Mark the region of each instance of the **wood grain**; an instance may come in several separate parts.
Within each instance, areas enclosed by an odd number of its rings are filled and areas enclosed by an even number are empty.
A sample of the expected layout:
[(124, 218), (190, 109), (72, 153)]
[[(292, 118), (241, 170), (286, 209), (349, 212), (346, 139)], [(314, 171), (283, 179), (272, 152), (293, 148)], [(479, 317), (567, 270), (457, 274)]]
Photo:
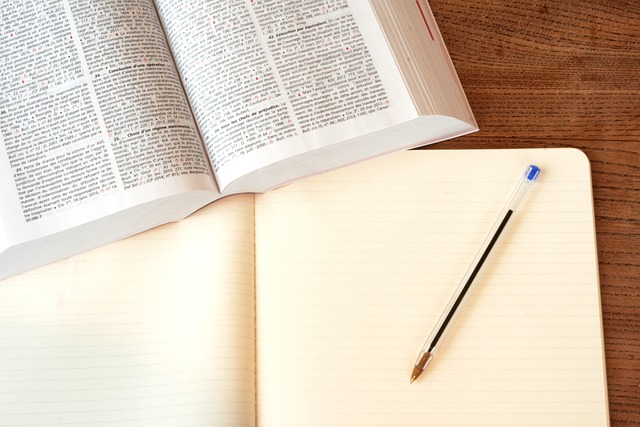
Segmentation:
[(478, 134), (437, 144), (435, 149), (553, 147), (568, 146), (582, 149), (591, 160), (600, 274), (611, 426), (640, 426), (640, 2), (633, 0), (552, 1), (534, 0), (429, 0), (481, 130)]

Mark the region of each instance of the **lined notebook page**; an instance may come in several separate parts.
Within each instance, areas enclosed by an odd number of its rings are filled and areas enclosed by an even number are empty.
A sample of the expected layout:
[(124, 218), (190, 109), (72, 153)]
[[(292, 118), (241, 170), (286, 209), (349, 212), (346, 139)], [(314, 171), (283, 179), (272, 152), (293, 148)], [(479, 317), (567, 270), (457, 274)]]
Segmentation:
[[(258, 426), (282, 426), (555, 426), (607, 426), (608, 418), (598, 278), (589, 164), (583, 153), (570, 149), (505, 151), (425, 151), (400, 153), (297, 183), (256, 197)], [(426, 372), (411, 386), (408, 380), (417, 355), (528, 163), (538, 164), (543, 170), (540, 181), (524, 201), (492, 259), (475, 284), (451, 332)]]
[(0, 426), (252, 426), (255, 420), (254, 391), (253, 195), (222, 199), (179, 223), (170, 224), (68, 260), (0, 282)]

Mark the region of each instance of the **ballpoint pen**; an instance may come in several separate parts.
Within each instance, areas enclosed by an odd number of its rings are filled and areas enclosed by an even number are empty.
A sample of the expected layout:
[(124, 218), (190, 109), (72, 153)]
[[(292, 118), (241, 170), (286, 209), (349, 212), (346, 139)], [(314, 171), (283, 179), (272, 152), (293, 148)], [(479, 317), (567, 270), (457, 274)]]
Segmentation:
[(434, 357), (447, 332), (450, 325), (453, 320), (471, 285), (481, 269), (513, 214), (526, 194), (534, 184), (540, 173), (540, 168), (534, 165), (529, 165), (519, 181), (505, 206), (477, 254), (445, 309), (419, 353), (411, 375), (410, 383), (414, 382), (422, 373)]

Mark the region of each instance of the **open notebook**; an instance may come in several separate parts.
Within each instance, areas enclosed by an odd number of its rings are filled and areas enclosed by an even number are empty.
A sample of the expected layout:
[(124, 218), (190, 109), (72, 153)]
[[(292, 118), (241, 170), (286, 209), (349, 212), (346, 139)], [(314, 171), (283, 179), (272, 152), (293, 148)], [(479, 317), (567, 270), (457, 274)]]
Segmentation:
[[(523, 425), (608, 426), (607, 398), (589, 162), (581, 152), (571, 149), (416, 151), (396, 154), (322, 175), (261, 195), (238, 195), (218, 201), (186, 219), (0, 283), (0, 426), (82, 425), (87, 426), (404, 426)], [(416, 355), (528, 163), (536, 163), (544, 170), (478, 281), (437, 357), (418, 381), (410, 386), (409, 377)]]

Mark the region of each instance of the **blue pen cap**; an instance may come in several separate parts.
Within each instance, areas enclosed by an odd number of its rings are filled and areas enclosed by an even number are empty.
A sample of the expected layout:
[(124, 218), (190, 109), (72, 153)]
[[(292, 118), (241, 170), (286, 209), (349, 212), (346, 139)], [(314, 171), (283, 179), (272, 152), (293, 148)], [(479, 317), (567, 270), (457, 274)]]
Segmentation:
[(507, 205), (506, 209), (514, 211), (520, 203), (526, 194), (531, 188), (535, 183), (539, 176), (541, 172), (541, 168), (535, 165), (531, 164), (525, 169), (524, 173), (521, 177), (519, 182), (511, 196)]
[(531, 181), (535, 181), (538, 177), (541, 171), (541, 170), (538, 166), (534, 165), (529, 165), (527, 172), (525, 174), (526, 180)]

